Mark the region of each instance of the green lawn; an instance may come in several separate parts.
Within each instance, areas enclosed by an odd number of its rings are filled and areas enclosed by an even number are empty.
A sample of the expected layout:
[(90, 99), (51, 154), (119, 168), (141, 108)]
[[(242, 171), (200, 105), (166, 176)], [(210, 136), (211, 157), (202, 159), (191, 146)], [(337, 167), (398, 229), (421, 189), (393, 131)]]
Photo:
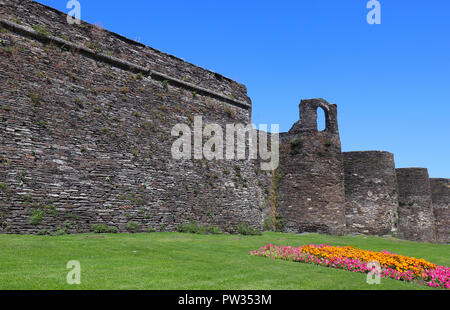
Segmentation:
[[(329, 243), (333, 245), (352, 245), (368, 250), (386, 250), (400, 254), (426, 259), (440, 265), (450, 266), (450, 246), (406, 241), (389, 238), (362, 236), (347, 236), (341, 237), (313, 234), (298, 236), (294, 234), (266, 233), (262, 236), (220, 235), (199, 235), (175, 233), (123, 234), (105, 234), (99, 235), (89, 234), (58, 236), (38, 236), (0, 235), (0, 289), (179, 289), (230, 289), (234, 290), (299, 289), (427, 289), (427, 287), (416, 284), (386, 279), (382, 279), (380, 285), (366, 285), (366, 276), (362, 274), (299, 263), (249, 256), (248, 251), (257, 249), (270, 242), (274, 244), (296, 246), (311, 243)], [(69, 260), (78, 260), (81, 264), (81, 285), (67, 285), (66, 278), (68, 271), (65, 266)]]

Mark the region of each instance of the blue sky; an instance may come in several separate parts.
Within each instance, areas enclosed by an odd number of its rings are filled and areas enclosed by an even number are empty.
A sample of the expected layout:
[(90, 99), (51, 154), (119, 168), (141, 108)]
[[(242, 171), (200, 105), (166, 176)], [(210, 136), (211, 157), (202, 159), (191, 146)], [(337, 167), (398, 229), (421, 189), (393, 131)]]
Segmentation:
[[(366, 21), (368, 0), (295, 0), (291, 1), (241, 0), (214, 1), (210, 0), (132, 1), (80, 0), (82, 19), (88, 22), (101, 24), (105, 28), (186, 60), (196, 65), (215, 71), (246, 85), (253, 104), (252, 121), (256, 124), (279, 123), (281, 131), (287, 131), (298, 118), (298, 104), (301, 99), (320, 97), (338, 105), (340, 130), (343, 151), (364, 150), (384, 150), (394, 153), (397, 167), (427, 167), (431, 177), (450, 177), (450, 138), (450, 1), (446, 0), (381, 0), (381, 25), (369, 25)], [(40, 0), (39, 2), (68, 13), (65, 0)]]

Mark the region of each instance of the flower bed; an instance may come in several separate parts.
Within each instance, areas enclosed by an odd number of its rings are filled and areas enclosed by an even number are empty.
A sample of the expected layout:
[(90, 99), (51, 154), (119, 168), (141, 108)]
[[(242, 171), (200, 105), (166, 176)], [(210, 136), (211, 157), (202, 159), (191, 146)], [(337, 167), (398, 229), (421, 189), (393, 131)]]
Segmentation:
[(380, 277), (406, 281), (420, 281), (431, 287), (450, 288), (450, 268), (443, 266), (438, 266), (423, 259), (418, 259), (413, 257), (409, 257), (385, 251), (379, 252), (362, 250), (349, 246), (342, 247), (338, 246), (331, 246), (327, 244), (315, 245), (305, 245), (300, 247), (284, 246), (277, 246), (269, 243), (269, 244), (256, 251), (250, 251), (249, 254), (277, 259), (314, 264), (329, 267), (347, 270), (354, 272), (367, 273), (376, 268), (368, 263), (374, 261), (378, 262), (381, 268)]

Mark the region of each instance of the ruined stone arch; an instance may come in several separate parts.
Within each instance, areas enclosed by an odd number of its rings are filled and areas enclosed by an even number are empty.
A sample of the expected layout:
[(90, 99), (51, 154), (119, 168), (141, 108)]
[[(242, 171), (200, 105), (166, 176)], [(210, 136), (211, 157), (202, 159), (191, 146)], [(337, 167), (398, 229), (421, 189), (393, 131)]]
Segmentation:
[(300, 119), (293, 127), (289, 132), (292, 133), (307, 131), (318, 131), (318, 117), (317, 113), (319, 107), (324, 111), (325, 119), (325, 128), (321, 131), (336, 134), (338, 133), (337, 112), (337, 107), (335, 104), (331, 104), (320, 98), (315, 99), (302, 100), (299, 106), (300, 114)]
[(317, 126), (318, 131), (325, 131), (329, 122), (328, 119), (327, 121), (328, 115), (327, 110), (320, 106), (318, 106), (316, 110), (317, 118), (316, 120)]

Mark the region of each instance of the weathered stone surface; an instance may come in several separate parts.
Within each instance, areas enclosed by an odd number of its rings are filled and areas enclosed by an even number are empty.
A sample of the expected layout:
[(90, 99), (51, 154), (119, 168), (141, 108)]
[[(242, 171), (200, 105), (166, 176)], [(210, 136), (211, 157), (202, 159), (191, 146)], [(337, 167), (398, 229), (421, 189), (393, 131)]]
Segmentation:
[(379, 151), (366, 151), (362, 152), (343, 152), (344, 161), (346, 206), (347, 231), (350, 233), (360, 233), (378, 235), (394, 234), (397, 230), (398, 212), (398, 201), (397, 184), (395, 166), (393, 153)]
[(435, 226), (435, 221), (431, 196), (430, 183), (427, 168), (401, 168), (396, 170), (399, 193), (399, 233), (406, 239), (412, 240), (434, 242), (436, 241)]
[[(178, 224), (192, 220), (202, 224), (217, 225), (230, 232), (236, 232), (236, 228), (242, 221), (260, 229), (263, 221), (261, 207), (264, 203), (264, 196), (257, 182), (255, 162), (242, 161), (174, 160), (171, 155), (171, 146), (176, 137), (170, 136), (174, 124), (183, 123), (192, 127), (194, 115), (203, 115), (203, 124), (216, 123), (224, 127), (228, 123), (249, 123), (250, 110), (213, 96), (194, 92), (180, 84), (174, 84), (148, 76), (143, 76), (73, 50), (67, 50), (9, 31), (1, 31), (0, 38), (8, 42), (8, 48), (0, 48), (0, 83), (1, 87), (0, 130), (0, 181), (2, 188), (0, 195), (0, 232), (13, 233), (36, 233), (43, 230), (66, 229), (70, 232), (87, 232), (92, 224), (103, 224), (116, 227), (120, 231), (126, 231), (129, 223), (138, 223), (138, 231), (145, 231), (151, 227), (157, 230), (175, 230)], [(86, 24), (69, 26), (65, 22), (66, 15), (31, 1), (10, 1), (1, 8), (1, 17), (30, 26), (41, 25), (50, 33), (105, 52), (109, 51), (122, 59), (158, 70), (172, 76), (250, 103), (245, 87), (231, 80), (117, 35)]]
[(82, 21), (80, 25), (68, 25), (67, 20), (67, 15), (50, 7), (28, 0), (10, 0), (0, 7), (1, 18), (14, 22), (18, 22), (22, 25), (33, 27), (41, 32), (47, 32), (52, 35), (91, 49), (99, 53), (104, 53), (143, 67), (147, 67), (165, 74), (223, 94), (250, 103), (245, 86), (219, 74), (196, 66), (172, 55), (167, 54), (102, 28), (96, 25), (92, 25)]
[[(337, 118), (337, 106), (322, 99), (301, 100), (300, 119), (288, 132), (280, 134), (280, 165), (276, 171), (260, 171), (261, 160), (174, 160), (171, 153), (173, 125), (181, 123), (193, 127), (194, 116), (203, 115), (203, 125), (210, 123), (220, 124), (225, 134), (225, 124), (235, 123), (249, 124), (251, 120), (251, 102), (245, 86), (223, 76), (87, 23), (68, 25), (66, 14), (29, 0), (8, 0), (0, 4), (0, 233), (23, 233), (54, 232), (59, 229), (74, 233), (89, 231), (92, 224), (103, 224), (121, 231), (175, 230), (178, 225), (192, 220), (201, 224), (217, 225), (232, 233), (244, 222), (261, 229), (265, 218), (268, 228), (297, 233), (318, 232), (334, 234), (352, 233), (383, 234), (395, 233), (397, 213), (399, 234), (410, 240), (449, 242), (449, 179), (438, 179), (429, 181), (426, 169), (398, 169), (395, 173), (393, 155), (386, 152), (351, 152), (342, 154)], [(317, 127), (317, 108), (325, 111), (326, 130), (318, 132)]]
[(431, 178), (430, 181), (433, 209), (435, 217), (436, 232), (436, 236), (437, 242), (444, 243), (450, 243), (450, 179), (438, 178)]
[[(280, 158), (280, 167), (276, 177), (278, 193), (277, 202), (277, 212), (286, 221), (285, 232), (319, 232), (335, 234), (343, 234), (345, 230), (345, 218), (344, 207), (345, 203), (343, 169), (340, 138), (337, 126), (337, 106), (329, 103), (322, 99), (312, 99), (310, 100), (302, 100), (300, 104), (300, 121), (293, 125), (290, 131), (281, 135)], [(326, 130), (319, 132), (317, 128), (317, 111), (319, 107), (324, 109), (326, 117)]]

